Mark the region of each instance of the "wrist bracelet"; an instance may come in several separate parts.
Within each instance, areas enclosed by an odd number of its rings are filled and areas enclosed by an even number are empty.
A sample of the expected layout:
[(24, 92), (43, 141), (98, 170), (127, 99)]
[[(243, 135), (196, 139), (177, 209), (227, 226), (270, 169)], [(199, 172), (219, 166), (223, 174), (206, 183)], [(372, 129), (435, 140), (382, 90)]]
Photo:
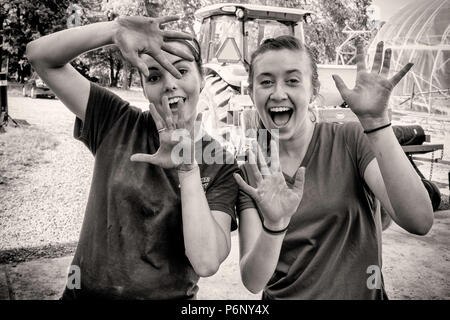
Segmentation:
[(374, 132), (388, 127), (391, 126), (391, 123), (389, 123), (387, 124), (382, 126), (369, 130), (364, 130), (364, 133), (367, 134), (372, 133)]
[(269, 234), (274, 235), (278, 235), (282, 234), (286, 232), (289, 226), (288, 224), (288, 226), (281, 230), (272, 230), (270, 229), (265, 226), (263, 220), (262, 222), (262, 226), (264, 231)]

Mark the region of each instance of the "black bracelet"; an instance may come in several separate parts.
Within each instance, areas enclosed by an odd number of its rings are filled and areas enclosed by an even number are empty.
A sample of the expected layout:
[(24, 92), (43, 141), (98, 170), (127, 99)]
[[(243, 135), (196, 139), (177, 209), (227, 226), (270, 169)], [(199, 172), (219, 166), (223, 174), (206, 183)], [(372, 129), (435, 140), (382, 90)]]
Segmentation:
[(267, 232), (269, 234), (274, 235), (278, 235), (282, 234), (286, 232), (289, 226), (289, 225), (285, 228), (281, 230), (272, 230), (268, 228), (265, 226), (263, 220), (262, 222), (262, 226), (265, 232)]
[(391, 123), (389, 123), (387, 124), (382, 126), (369, 130), (364, 130), (364, 133), (367, 134), (372, 133), (374, 132), (388, 127), (391, 126)]

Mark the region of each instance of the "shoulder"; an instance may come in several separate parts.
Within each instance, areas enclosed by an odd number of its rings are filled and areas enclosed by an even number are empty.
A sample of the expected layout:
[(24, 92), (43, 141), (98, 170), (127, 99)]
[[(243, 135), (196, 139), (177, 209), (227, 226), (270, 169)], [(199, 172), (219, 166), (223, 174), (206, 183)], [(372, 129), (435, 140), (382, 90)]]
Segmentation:
[(363, 143), (366, 143), (366, 138), (364, 134), (363, 128), (359, 122), (350, 122), (345, 124), (344, 124), (342, 129), (346, 144), (350, 147)]
[(334, 135), (340, 135), (345, 136), (351, 134), (358, 134), (363, 132), (362, 128), (359, 122), (352, 121), (350, 122), (341, 123), (329, 122), (321, 122), (317, 124), (319, 131), (323, 133), (326, 133)]
[(330, 154), (336, 155), (340, 153), (342, 154), (355, 154), (359, 147), (366, 144), (364, 140), (365, 139), (361, 125), (357, 122), (335, 123), (326, 123), (324, 122), (316, 124), (317, 136), (317, 142), (320, 153)]
[(351, 145), (360, 139), (363, 135), (363, 131), (362, 127), (359, 122), (346, 122), (344, 123), (318, 123), (320, 136), (323, 138), (329, 137), (336, 141), (341, 141)]
[(336, 123), (328, 122), (320, 122), (316, 124), (315, 130), (318, 132), (316, 134), (317, 138), (321, 144), (334, 143), (340, 140), (344, 140), (344, 138), (348, 129), (345, 124)]
[(363, 134), (363, 130), (361, 125), (360, 123), (355, 121), (356, 122), (347, 122), (341, 125), (342, 129), (341, 129), (345, 134), (358, 135)]
[(109, 102), (113, 103), (114, 102), (118, 104), (129, 104), (127, 101), (123, 100), (120, 96), (108, 89), (96, 84), (91, 82), (90, 85), (90, 90), (89, 103), (93, 103), (102, 101), (105, 102)]

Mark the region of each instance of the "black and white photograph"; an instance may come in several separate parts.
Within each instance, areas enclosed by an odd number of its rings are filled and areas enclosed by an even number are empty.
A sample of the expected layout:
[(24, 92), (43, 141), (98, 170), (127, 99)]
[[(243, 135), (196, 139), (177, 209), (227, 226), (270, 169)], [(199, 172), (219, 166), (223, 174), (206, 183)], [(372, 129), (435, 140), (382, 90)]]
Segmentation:
[(274, 300), (450, 300), (450, 0), (224, 0), (0, 0), (0, 300), (85, 300), (182, 300), (171, 312), (179, 317), (276, 316)]

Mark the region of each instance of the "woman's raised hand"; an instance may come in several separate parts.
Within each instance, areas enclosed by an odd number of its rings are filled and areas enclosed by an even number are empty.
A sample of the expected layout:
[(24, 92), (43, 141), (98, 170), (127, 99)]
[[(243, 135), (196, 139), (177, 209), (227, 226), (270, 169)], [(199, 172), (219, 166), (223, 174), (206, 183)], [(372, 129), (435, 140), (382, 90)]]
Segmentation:
[(332, 76), (342, 97), (352, 110), (358, 117), (364, 129), (369, 130), (381, 126), (390, 122), (388, 114), (388, 103), (390, 95), (393, 89), (397, 84), (407, 73), (414, 64), (410, 63), (407, 64), (391, 78), (387, 78), (389, 73), (391, 57), (391, 49), (385, 49), (383, 60), (383, 42), (378, 42), (373, 65), (370, 73), (366, 69), (364, 49), (360, 41), (357, 45), (357, 53), (356, 60), (357, 68), (356, 85), (351, 91), (337, 74)]
[(249, 166), (256, 180), (256, 186), (255, 188), (247, 184), (239, 174), (234, 174), (235, 179), (242, 190), (252, 197), (256, 203), (258, 208), (264, 219), (264, 226), (272, 230), (281, 230), (287, 227), (293, 214), (296, 212), (303, 195), (303, 191), (305, 175), (305, 168), (301, 166), (296, 173), (294, 186), (291, 190), (286, 183), (280, 167), (278, 148), (276, 142), (271, 140), (271, 162), (269, 168), (257, 143), (255, 141), (253, 147), (256, 152), (257, 158), (252, 150), (249, 151)]
[(171, 22), (179, 20), (178, 16), (170, 16), (157, 18), (153, 18), (138, 16), (133, 17), (126, 16), (120, 17), (116, 20), (118, 27), (114, 37), (114, 42), (120, 50), (125, 58), (132, 64), (137, 67), (144, 76), (148, 76), (148, 71), (147, 66), (139, 54), (147, 54), (153, 57), (159, 64), (170, 72), (174, 76), (179, 79), (181, 75), (178, 71), (167, 59), (162, 52), (164, 51), (188, 60), (193, 61), (193, 57), (174, 47), (165, 41), (176, 39), (183, 39), (192, 40), (192, 36), (183, 32), (173, 31), (167, 31), (161, 30), (161, 25)]
[(150, 163), (167, 169), (171, 168), (175, 168), (179, 170), (187, 171), (196, 166), (195, 157), (195, 147), (194, 140), (187, 128), (188, 115), (182, 101), (178, 101), (178, 118), (175, 124), (169, 105), (167, 96), (162, 96), (162, 102), (163, 110), (160, 114), (151, 102), (149, 108), (159, 134), (159, 138), (160, 144), (159, 148), (155, 154), (145, 154), (139, 153), (131, 155), (131, 161)]

